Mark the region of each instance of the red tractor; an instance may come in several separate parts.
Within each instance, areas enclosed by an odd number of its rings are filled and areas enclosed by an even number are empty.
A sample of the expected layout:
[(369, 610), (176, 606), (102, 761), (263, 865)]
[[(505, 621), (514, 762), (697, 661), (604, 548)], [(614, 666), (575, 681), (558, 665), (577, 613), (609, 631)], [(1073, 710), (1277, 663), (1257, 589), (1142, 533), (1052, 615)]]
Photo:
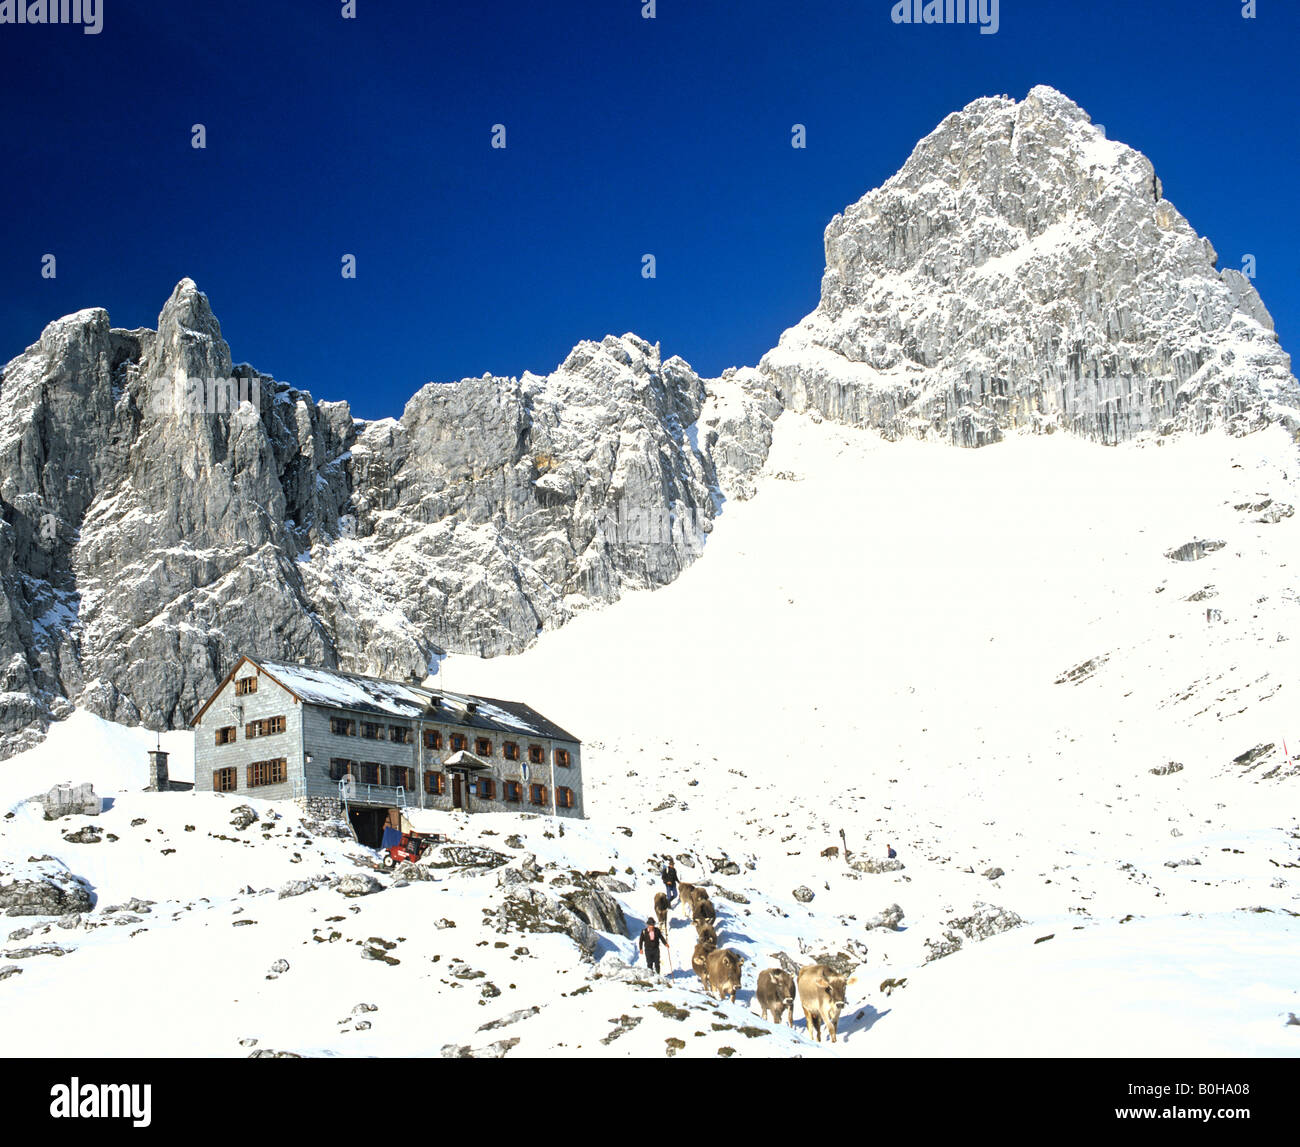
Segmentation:
[(391, 843), (387, 833), (382, 863), (385, 868), (394, 868), (397, 864), (407, 861), (415, 863), (432, 847), (444, 838), (436, 834), (422, 834), (412, 832), (401, 833), (396, 843)]

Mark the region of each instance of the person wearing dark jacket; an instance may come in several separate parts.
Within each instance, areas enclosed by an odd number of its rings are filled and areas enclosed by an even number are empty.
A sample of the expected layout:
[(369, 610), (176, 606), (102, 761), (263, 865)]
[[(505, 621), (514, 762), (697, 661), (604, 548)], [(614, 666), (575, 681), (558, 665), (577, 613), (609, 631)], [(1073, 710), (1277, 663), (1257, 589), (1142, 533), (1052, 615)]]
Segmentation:
[(658, 928), (654, 920), (650, 919), (640, 935), (638, 943), (638, 951), (643, 952), (648, 966), (656, 973), (660, 973), (660, 957), (659, 948), (661, 943), (665, 949), (669, 949), (667, 938)]
[(667, 863), (661, 871), (661, 875), (669, 901), (670, 908), (677, 898), (678, 874), (671, 858), (667, 858)]

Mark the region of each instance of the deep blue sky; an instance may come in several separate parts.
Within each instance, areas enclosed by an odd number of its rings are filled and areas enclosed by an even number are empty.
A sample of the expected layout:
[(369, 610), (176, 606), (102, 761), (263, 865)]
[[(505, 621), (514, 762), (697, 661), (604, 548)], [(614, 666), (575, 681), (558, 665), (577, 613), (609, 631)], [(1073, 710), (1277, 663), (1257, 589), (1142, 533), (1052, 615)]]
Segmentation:
[[(577, 340), (633, 330), (709, 374), (756, 359), (816, 304), (829, 217), (896, 172), (918, 139), (972, 98), (1052, 84), (1153, 161), (1168, 198), (1218, 250), (1222, 267), (1256, 255), (1259, 289), (1288, 350), (1300, 346), (1299, 3), (1259, 0), (1256, 19), (1241, 18), (1241, 0), (1001, 0), (997, 35), (968, 26), (894, 26), (890, 0), (659, 0), (655, 20), (641, 18), (642, 0), (477, 0), (476, 4), (358, 0), (356, 20), (341, 18), (341, 0), (105, 0), (101, 35), (66, 27), (1, 26), (0, 363), (24, 349), (50, 319), (86, 306), (105, 305), (115, 326), (152, 326), (175, 281), (188, 274), (208, 293), (236, 358), (371, 418), (396, 413), (425, 381), (553, 369)], [(807, 125), (807, 150), (789, 147), (793, 123)], [(489, 147), (492, 124), (507, 125), (507, 149)], [(357, 279), (340, 277), (342, 254), (357, 255)], [(57, 255), (57, 279), (40, 278), (43, 254)], [(207, 150), (190, 147), (192, 124), (206, 125)], [(657, 279), (640, 277), (642, 254), (657, 256)]]

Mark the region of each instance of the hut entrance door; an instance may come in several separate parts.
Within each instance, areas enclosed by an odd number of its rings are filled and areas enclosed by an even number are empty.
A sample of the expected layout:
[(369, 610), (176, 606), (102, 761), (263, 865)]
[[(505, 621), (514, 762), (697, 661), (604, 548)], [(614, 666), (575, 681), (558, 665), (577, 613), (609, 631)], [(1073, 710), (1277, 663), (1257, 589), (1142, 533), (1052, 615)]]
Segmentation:
[(453, 807), (457, 809), (463, 808), (462, 779), (460, 773), (453, 773), (452, 777), (453, 797)]

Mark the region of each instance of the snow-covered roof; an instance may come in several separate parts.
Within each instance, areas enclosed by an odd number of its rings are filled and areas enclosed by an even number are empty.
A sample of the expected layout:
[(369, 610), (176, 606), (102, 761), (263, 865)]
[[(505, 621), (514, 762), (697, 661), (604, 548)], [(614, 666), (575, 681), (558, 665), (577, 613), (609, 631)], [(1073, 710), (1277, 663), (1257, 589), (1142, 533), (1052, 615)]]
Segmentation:
[(410, 682), (402, 682), (276, 660), (247, 658), (241, 659), (256, 666), (307, 704), (359, 713), (374, 714), (410, 720), (420, 718), (444, 724), (501, 733), (543, 737), (578, 744), (578, 739), (524, 703), (449, 692)]

